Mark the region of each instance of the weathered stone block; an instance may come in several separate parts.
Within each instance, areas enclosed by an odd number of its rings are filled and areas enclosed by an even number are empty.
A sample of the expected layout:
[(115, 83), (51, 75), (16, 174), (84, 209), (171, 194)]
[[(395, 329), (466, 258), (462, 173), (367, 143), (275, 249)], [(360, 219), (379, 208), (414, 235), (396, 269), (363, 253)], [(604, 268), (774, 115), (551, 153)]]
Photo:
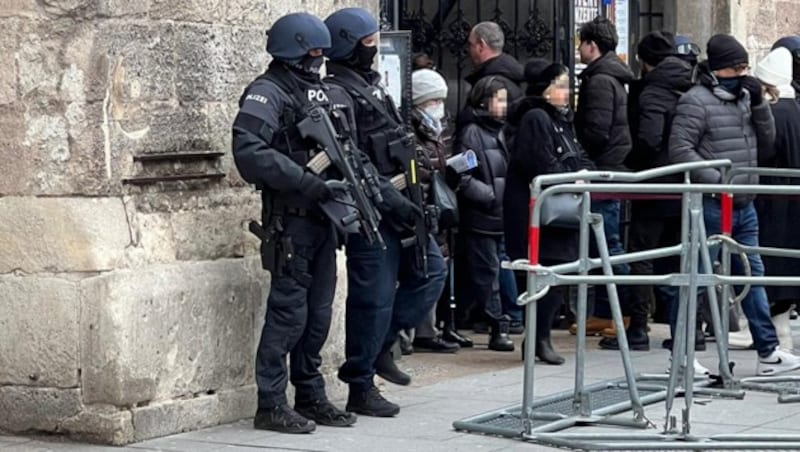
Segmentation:
[(79, 350), (78, 322), (79, 318), (78, 290), (77, 283), (54, 278), (5, 275), (0, 277), (0, 324), (0, 384), (69, 388), (78, 386)]
[(139, 0), (135, 1), (123, 0), (98, 0), (97, 7), (97, 12), (99, 16), (110, 17), (118, 17), (125, 16), (138, 18), (146, 16), (150, 8), (150, 0)]
[(224, 14), (225, 6), (228, 2), (224, 0), (151, 0), (149, 16), (156, 20), (168, 20), (192, 22), (213, 23), (220, 22)]
[(77, 415), (63, 420), (59, 426), (59, 430), (68, 433), (77, 439), (93, 442), (117, 445), (124, 445), (134, 441), (132, 414), (127, 410), (121, 410), (115, 407), (109, 406), (96, 405), (87, 407)]
[(0, 243), (4, 244), (0, 249), (0, 273), (6, 273), (18, 269), (26, 272), (101, 271), (115, 268), (123, 261), (125, 248), (131, 240), (125, 211), (121, 200), (113, 198), (44, 198), (6, 197), (0, 199)]
[(185, 431), (193, 430), (218, 424), (218, 399), (216, 395), (211, 395), (188, 399), (180, 399), (132, 409), (135, 441), (141, 441), (152, 438)]
[[(5, 51), (0, 54), (0, 105), (9, 104), (17, 100), (17, 65), (14, 53)], [(0, 38), (0, 46), (5, 49), (11, 49), (16, 48), (17, 44), (16, 36), (12, 35), (5, 35)]]
[[(247, 84), (265, 69), (267, 57), (264, 47), (265, 40), (263, 30), (201, 25), (180, 25), (175, 29), (178, 52), (176, 86), (178, 97), (184, 101), (215, 101), (236, 102)], [(226, 120), (228, 132), (233, 115)]]
[(121, 406), (238, 387), (251, 382), (253, 371), (252, 300), (264, 298), (265, 291), (256, 260), (252, 258), (188, 264), (155, 266), (146, 270), (122, 271), (81, 281), (82, 300), (81, 329), (84, 400), (88, 403), (107, 403)]
[(221, 391), (217, 394), (218, 402), (219, 423), (231, 423), (243, 418), (252, 417), (257, 409), (257, 387), (254, 385), (249, 385), (233, 390)]
[(244, 226), (248, 219), (255, 219), (260, 217), (260, 204), (254, 203), (235, 205), (228, 207), (194, 211), (187, 211), (179, 212), (173, 215), (172, 226), (178, 260), (205, 260), (239, 256), (247, 239), (246, 235), (251, 235)]
[(37, 0), (5, 0), (0, 3), (0, 17), (33, 17), (38, 16), (41, 12)]
[(76, 389), (64, 389), (38, 388), (19, 386), (2, 386), (0, 390), (0, 430), (12, 432), (22, 432), (31, 430), (54, 431), (62, 419), (77, 415), (82, 408), (80, 390)]

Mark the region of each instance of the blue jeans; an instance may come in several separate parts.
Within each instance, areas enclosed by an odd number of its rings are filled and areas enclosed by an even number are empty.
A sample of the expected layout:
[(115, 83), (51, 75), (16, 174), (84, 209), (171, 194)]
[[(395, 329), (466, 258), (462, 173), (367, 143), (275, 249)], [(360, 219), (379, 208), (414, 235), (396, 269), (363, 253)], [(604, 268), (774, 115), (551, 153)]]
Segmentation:
[(389, 226), (381, 223), (380, 231), (386, 245), (385, 251), (377, 244), (369, 244), (363, 236), (356, 234), (349, 236), (346, 247), (348, 278), (348, 290), (345, 315), (345, 350), (346, 360), (339, 370), (338, 375), (341, 380), (363, 391), (373, 385), (374, 363), (379, 354), (390, 348), (401, 329), (412, 328), (419, 324), (436, 303), (442, 292), (447, 274), (447, 269), (440, 250), (434, 239), (429, 236), (428, 257), (428, 277), (416, 263), (414, 246), (403, 248), (400, 235)]
[[(602, 215), (607, 247), (611, 256), (619, 255), (626, 253), (622, 243), (620, 229), (620, 212), (621, 202), (618, 200), (598, 200), (592, 202), (591, 209), (593, 213), (597, 213)], [(608, 299), (608, 295), (604, 286), (595, 288), (594, 307), (588, 311), (598, 317), (607, 319), (611, 318), (611, 312)], [(621, 264), (613, 266), (613, 270), (616, 275), (626, 275), (630, 274), (630, 269), (628, 264)], [(624, 292), (625, 288), (618, 286), (617, 288), (620, 298), (620, 302), (624, 303)]]
[[(508, 315), (512, 321), (523, 321), (523, 310), (521, 306), (517, 305), (516, 301), (518, 296), (518, 291), (514, 274), (511, 270), (501, 268), (499, 275), (499, 288), (503, 314)], [(501, 241), (499, 251), (499, 257), (500, 261), (509, 260), (506, 250), (504, 241)]]
[[(759, 356), (764, 357), (772, 353), (778, 345), (777, 335), (771, 318), (767, 295), (764, 287), (753, 285), (741, 304), (749, 326)], [(732, 238), (742, 245), (749, 246), (758, 246), (759, 230), (757, 213), (752, 202), (746, 206), (733, 211), (732, 228)], [(719, 234), (721, 230), (721, 208), (719, 200), (705, 197), (703, 204), (704, 212), (704, 220), (708, 235)], [(760, 254), (749, 254), (748, 259), (751, 269), (752, 276), (764, 276), (764, 267)], [(737, 255), (733, 255), (731, 261), (731, 274), (743, 274), (742, 264)], [(720, 250), (712, 250), (712, 262)]]

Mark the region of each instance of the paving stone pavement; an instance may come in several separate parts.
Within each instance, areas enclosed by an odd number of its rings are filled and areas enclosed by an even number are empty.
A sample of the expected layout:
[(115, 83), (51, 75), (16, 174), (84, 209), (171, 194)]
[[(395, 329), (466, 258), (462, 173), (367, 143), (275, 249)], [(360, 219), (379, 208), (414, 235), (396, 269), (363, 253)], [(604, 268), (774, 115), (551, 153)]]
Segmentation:
[[(556, 449), (511, 439), (455, 431), (451, 426), (454, 421), (520, 403), (523, 372), (518, 352), (504, 354), (482, 350), (480, 345), (474, 350), (464, 350), (454, 355), (418, 354), (403, 358), (400, 365), (415, 376), (415, 382), (409, 388), (384, 384), (380, 385), (387, 398), (401, 404), (401, 414), (391, 420), (360, 416), (357, 424), (350, 428), (319, 427), (315, 433), (308, 435), (287, 435), (254, 430), (249, 420), (147, 441), (119, 448), (70, 442), (59, 437), (0, 436), (0, 452), (52, 451), (129, 452), (158, 451), (204, 452), (209, 451), (291, 451), (295, 452), (350, 451), (356, 452), (467, 451), (547, 451)], [(776, 394), (749, 391), (743, 401), (716, 399), (700, 396), (692, 409), (692, 432), (698, 435), (733, 433), (790, 434), (800, 432), (800, 404), (778, 404)], [(567, 359), (565, 366), (536, 366), (536, 396), (543, 396), (572, 389), (574, 379), (574, 338), (563, 331), (555, 331), (554, 342)], [(617, 352), (596, 349), (596, 339), (589, 338), (586, 368), (586, 384), (622, 377), (621, 361)], [(669, 352), (658, 347), (666, 332), (662, 325), (653, 325), (651, 352), (633, 352), (635, 369), (639, 372), (664, 373)], [(753, 376), (755, 370), (755, 351), (735, 350), (730, 355), (737, 364), (737, 377)], [(658, 427), (664, 426), (665, 408), (663, 402), (646, 406), (646, 415)], [(712, 346), (707, 352), (698, 352), (698, 358), (708, 367), (717, 366)], [(591, 432), (609, 432), (632, 431), (611, 427), (579, 427), (570, 431)], [(800, 344), (800, 322), (794, 321), (795, 343)], [(677, 399), (673, 413), (679, 416), (684, 400)], [(454, 369), (453, 375), (448, 375), (447, 368)]]

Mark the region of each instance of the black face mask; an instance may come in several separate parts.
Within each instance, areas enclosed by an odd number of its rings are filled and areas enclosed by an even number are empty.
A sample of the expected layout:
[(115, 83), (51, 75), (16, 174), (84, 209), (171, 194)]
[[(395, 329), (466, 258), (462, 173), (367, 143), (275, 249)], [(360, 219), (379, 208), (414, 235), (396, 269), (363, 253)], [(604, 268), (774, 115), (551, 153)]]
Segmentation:
[(728, 78), (718, 77), (719, 86), (728, 92), (735, 95), (739, 95), (741, 91), (741, 83), (742, 77), (730, 77)]
[(374, 60), (378, 50), (377, 46), (367, 47), (359, 43), (354, 50), (351, 62), (355, 68), (365, 71), (371, 70)]
[(314, 57), (315, 56), (307, 55), (299, 62), (298, 67), (299, 69), (310, 74), (318, 75), (322, 66), (324, 62), (324, 58), (322, 55)]

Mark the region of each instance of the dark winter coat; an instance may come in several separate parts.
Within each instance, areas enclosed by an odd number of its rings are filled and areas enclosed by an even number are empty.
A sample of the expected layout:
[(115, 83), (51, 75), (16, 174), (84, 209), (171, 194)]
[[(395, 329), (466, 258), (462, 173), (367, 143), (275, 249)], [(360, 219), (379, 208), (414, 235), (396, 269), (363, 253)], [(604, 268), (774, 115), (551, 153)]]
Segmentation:
[(489, 114), (485, 112), (469, 115), (477, 120), (464, 124), (459, 130), (455, 153), (461, 153), (471, 149), (475, 152), (478, 162), (478, 167), (463, 175), (457, 191), (459, 208), (459, 229), (491, 235), (503, 235), (503, 197), (507, 167), (507, 156), (498, 139), (500, 124), (486, 116)]
[(577, 108), (574, 121), (578, 139), (598, 169), (609, 170), (625, 170), (625, 160), (631, 149), (632, 143), (627, 116), (627, 94), (625, 86), (633, 80), (633, 74), (614, 52), (608, 52), (587, 66), (580, 75), (581, 82)]
[[(668, 57), (645, 75), (641, 81), (639, 96), (631, 98), (629, 103), (636, 106), (628, 111), (634, 111), (637, 115), (631, 118), (631, 133), (634, 145), (627, 161), (630, 168), (637, 171), (669, 165), (668, 145), (669, 132), (676, 106), (680, 97), (692, 87), (692, 68), (690, 64), (676, 57)], [(680, 201), (647, 201), (632, 202), (634, 216), (654, 217), (659, 218), (680, 216)], [(681, 177), (664, 179), (659, 181), (669, 182), (680, 181)]]
[[(800, 200), (784, 197), (760, 196), (755, 203), (759, 218), (759, 237), (761, 246), (800, 249), (800, 236), (795, 229), (800, 222)], [(800, 104), (794, 98), (793, 92), (785, 93), (781, 87), (781, 99), (771, 106), (775, 121), (776, 137), (774, 158), (764, 162), (762, 166), (771, 167), (800, 169)], [(766, 276), (800, 276), (800, 260), (762, 255)], [(790, 300), (795, 301), (800, 299), (800, 286), (766, 286), (770, 301)], [(796, 179), (775, 177), (762, 177), (760, 183), (774, 185), (800, 185), (800, 180)]]
[[(720, 87), (705, 63), (700, 63), (697, 68), (698, 83), (679, 99), (674, 115), (669, 142), (669, 162), (691, 162), (718, 159), (730, 159), (735, 167), (757, 167), (760, 160), (770, 159), (774, 151), (775, 124), (766, 98), (760, 105), (751, 108), (750, 95), (744, 88), (737, 96)], [(718, 169), (706, 168), (692, 173), (692, 179), (698, 182), (715, 184), (721, 182), (721, 173)], [(736, 184), (758, 184), (757, 175), (739, 175), (732, 180)], [(742, 207), (754, 199), (753, 195), (735, 195), (734, 206)]]
[(503, 53), (496, 57), (488, 60), (474, 69), (465, 79), (471, 86), (475, 86), (480, 79), (489, 76), (500, 76), (512, 83), (505, 83), (508, 93), (508, 99), (516, 99), (523, 95), (522, 86), (524, 82), (524, 67), (513, 57), (507, 54)]
[[(530, 183), (538, 175), (577, 171), (581, 169), (593, 169), (594, 165), (576, 139), (571, 112), (564, 115), (539, 97), (527, 97), (512, 105), (503, 134), (509, 146), (509, 165), (504, 201), (506, 251), (511, 260), (528, 258), (528, 242)], [(540, 243), (540, 259), (545, 262), (565, 262), (577, 259), (578, 237), (577, 230), (552, 227), (542, 227)]]
[[(423, 189), (426, 199), (430, 198), (430, 184), (433, 171), (438, 171), (443, 175), (446, 168), (446, 160), (451, 154), (449, 149), (443, 141), (441, 135), (437, 136), (435, 132), (425, 124), (421, 113), (416, 108), (412, 112), (412, 125), (414, 129), (417, 157), (419, 178), (423, 186)], [(449, 257), (449, 249), (446, 238), (446, 231), (440, 231), (440, 233), (436, 238), (444, 257)]]

